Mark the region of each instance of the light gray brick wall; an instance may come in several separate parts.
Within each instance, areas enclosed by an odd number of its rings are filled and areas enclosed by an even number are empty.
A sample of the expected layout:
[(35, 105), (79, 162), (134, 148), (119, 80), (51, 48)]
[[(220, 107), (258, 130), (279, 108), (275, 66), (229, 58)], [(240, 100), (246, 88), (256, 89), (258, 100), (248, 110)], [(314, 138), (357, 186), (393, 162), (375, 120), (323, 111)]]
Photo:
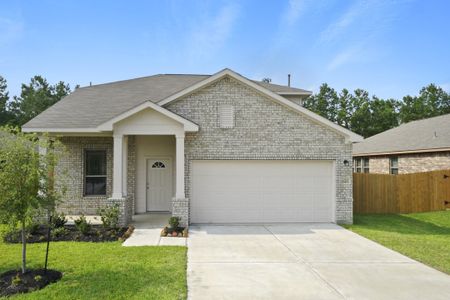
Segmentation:
[[(352, 223), (352, 173), (351, 164), (344, 166), (344, 160), (351, 162), (351, 144), (346, 144), (343, 137), (335, 132), (283, 106), (230, 78), (225, 78), (210, 86), (175, 102), (168, 104), (167, 108), (199, 125), (200, 129), (198, 133), (187, 133), (185, 140), (185, 152), (186, 198), (190, 197), (190, 169), (192, 160), (207, 159), (267, 159), (290, 160), (335, 160), (336, 172), (336, 220), (341, 223)], [(230, 129), (223, 129), (219, 127), (218, 118), (218, 106), (224, 104), (232, 104), (235, 109), (235, 127)]]
[(131, 221), (131, 217), (135, 212), (135, 202), (136, 180), (136, 136), (128, 136), (128, 151), (127, 174), (127, 205), (126, 207), (128, 216), (128, 220)]
[[(66, 214), (75, 215), (83, 214), (88, 215), (97, 215), (99, 209), (118, 202), (108, 200), (111, 196), (112, 190), (113, 154), (113, 137), (63, 137), (59, 139), (65, 147), (65, 152), (61, 158), (55, 170), (56, 179), (60, 178), (64, 176), (64, 180), (59, 181), (65, 183), (67, 189), (62, 201), (58, 206), (58, 210)], [(107, 155), (107, 183), (105, 196), (84, 196), (84, 174), (85, 150), (105, 150)], [(129, 137), (128, 179), (127, 190), (128, 195), (126, 201), (122, 201), (119, 205), (121, 209), (121, 224), (125, 225), (131, 220), (131, 216), (133, 212), (135, 183), (135, 166), (136, 162), (135, 157), (135, 144), (134, 137)]]
[[(112, 191), (113, 145), (113, 139), (110, 137), (62, 137), (61, 141), (66, 150), (56, 169), (56, 178), (63, 176), (67, 177), (65, 181), (67, 190), (62, 202), (57, 208), (66, 214), (79, 215), (77, 214), (96, 215), (99, 208), (107, 206), (107, 200), (111, 195)], [(107, 177), (106, 196), (84, 196), (84, 174), (85, 150), (106, 150), (107, 156)]]

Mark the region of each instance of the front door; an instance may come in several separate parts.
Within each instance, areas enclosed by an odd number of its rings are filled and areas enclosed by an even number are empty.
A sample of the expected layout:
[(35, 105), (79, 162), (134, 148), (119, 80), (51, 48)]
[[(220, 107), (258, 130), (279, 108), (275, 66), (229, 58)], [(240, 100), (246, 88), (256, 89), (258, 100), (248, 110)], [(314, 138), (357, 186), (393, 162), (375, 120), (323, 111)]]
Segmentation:
[(147, 160), (147, 180), (146, 187), (147, 191), (146, 195), (147, 207), (147, 211), (171, 211), (172, 193), (172, 171), (171, 160), (168, 158), (152, 158)]

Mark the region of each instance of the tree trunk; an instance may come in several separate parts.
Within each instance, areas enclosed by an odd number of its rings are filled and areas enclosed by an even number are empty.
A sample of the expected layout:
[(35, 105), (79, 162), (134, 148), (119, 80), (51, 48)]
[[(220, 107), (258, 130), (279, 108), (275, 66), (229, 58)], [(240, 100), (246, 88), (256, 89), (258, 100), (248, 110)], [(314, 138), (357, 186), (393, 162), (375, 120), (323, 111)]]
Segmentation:
[(22, 273), (25, 273), (26, 271), (26, 241), (25, 224), (25, 220), (22, 220), (22, 227), (21, 231), (22, 243)]
[(49, 248), (50, 244), (51, 232), (51, 223), (52, 217), (50, 211), (48, 211), (48, 220), (47, 237), (47, 243), (46, 250), (45, 261), (44, 265), (45, 273), (47, 273), (48, 263)]

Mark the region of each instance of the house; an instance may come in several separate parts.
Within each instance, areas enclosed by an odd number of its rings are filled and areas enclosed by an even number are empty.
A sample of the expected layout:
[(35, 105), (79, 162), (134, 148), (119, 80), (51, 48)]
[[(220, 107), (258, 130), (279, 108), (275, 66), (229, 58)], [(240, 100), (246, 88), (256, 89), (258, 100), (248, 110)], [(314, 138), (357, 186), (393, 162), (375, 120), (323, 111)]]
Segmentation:
[(300, 105), (311, 93), (305, 90), (249, 80), (227, 68), (213, 75), (159, 75), (79, 88), (23, 126), (23, 130), (29, 132), (45, 132), (58, 137), (67, 148), (67, 153), (60, 162), (55, 172), (57, 179), (66, 169), (70, 184), (63, 203), (59, 209), (69, 214), (96, 214), (98, 208), (116, 203), (121, 207), (121, 223), (129, 222), (132, 215), (148, 212), (169, 212), (181, 218), (181, 223), (324, 222), (352, 222), (352, 142), (363, 140), (360, 136), (313, 113)]
[(389, 174), (401, 174), (430, 171), (444, 169), (450, 169), (450, 114), (440, 116), (416, 121), (409, 122), (371, 137), (353, 146), (353, 160), (354, 172), (359, 172)]

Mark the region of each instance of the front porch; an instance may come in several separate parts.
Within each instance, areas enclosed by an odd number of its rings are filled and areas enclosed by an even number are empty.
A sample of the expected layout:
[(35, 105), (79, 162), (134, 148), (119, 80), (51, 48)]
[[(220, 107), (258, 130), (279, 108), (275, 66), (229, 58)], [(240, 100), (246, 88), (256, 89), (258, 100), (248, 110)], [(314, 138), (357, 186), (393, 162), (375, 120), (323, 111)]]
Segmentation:
[[(122, 222), (126, 224), (132, 222), (132, 216), (136, 214), (159, 212), (165, 213), (180, 217), (180, 223), (185, 227), (188, 223), (188, 200), (185, 195), (185, 132), (193, 132), (198, 131), (198, 126), (158, 106), (148, 104), (134, 112), (129, 112), (120, 119), (111, 121), (111, 125), (105, 124), (105, 130), (111, 128), (113, 133), (113, 155), (112, 185), (111, 196), (108, 200), (109, 204), (118, 204), (122, 212)], [(137, 220), (141, 219), (138, 215)]]

